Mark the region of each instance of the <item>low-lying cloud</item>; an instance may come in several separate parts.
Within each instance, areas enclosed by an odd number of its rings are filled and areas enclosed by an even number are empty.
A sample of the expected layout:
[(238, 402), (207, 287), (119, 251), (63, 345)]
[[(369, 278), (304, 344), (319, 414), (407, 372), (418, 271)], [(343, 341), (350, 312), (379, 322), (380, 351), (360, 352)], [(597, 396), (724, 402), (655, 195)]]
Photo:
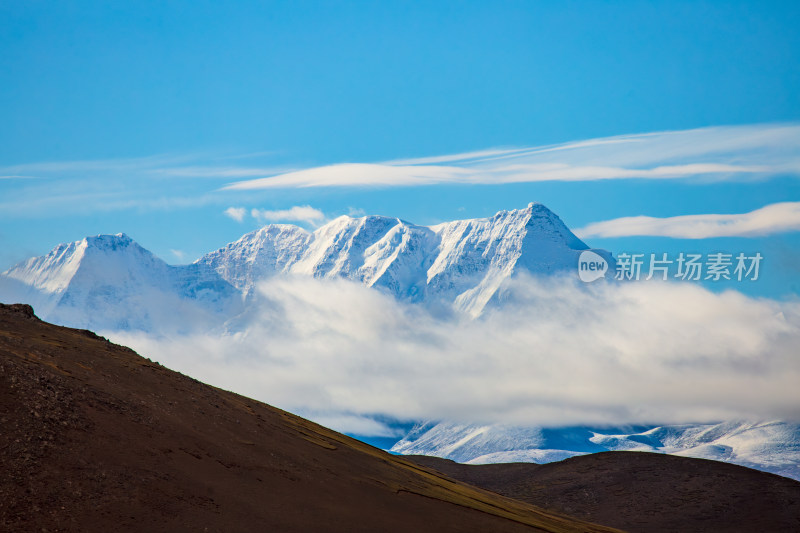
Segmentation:
[(436, 316), (418, 305), (402, 303), (378, 291), (349, 281), (276, 278), (260, 286), (260, 300), (239, 332), (222, 336), (209, 333), (159, 338), (127, 333), (108, 333), (115, 341), (130, 345), (141, 354), (205, 381), (296, 412), (311, 413), (340, 430), (385, 436), (392, 430), (370, 419), (375, 414), (403, 420), (440, 419), (457, 421), (547, 425), (699, 422), (745, 417), (797, 419), (800, 402), (800, 303), (751, 298), (731, 290), (717, 295), (697, 285), (660, 282), (582, 285), (570, 280), (542, 281), (519, 279), (505, 293), (505, 305), (475, 320), (462, 316)]

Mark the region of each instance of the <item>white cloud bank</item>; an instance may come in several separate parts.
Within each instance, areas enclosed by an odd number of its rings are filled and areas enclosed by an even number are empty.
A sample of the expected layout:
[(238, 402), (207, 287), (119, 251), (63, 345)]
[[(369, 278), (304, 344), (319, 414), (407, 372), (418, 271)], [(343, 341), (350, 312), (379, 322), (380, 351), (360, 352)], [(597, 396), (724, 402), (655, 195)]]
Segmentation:
[(699, 214), (660, 218), (645, 216), (625, 217), (590, 224), (574, 232), (581, 238), (602, 237), (649, 236), (663, 236), (676, 238), (697, 239), (720, 237), (753, 237), (800, 230), (800, 202), (785, 202), (768, 205), (762, 208), (743, 214)]
[(240, 181), (227, 185), (223, 190), (241, 191), (278, 188), (416, 186), (442, 184), (500, 184), (551, 181), (580, 181), (622, 179), (670, 179), (701, 178), (705, 180), (740, 179), (757, 179), (771, 176), (800, 174), (800, 125), (788, 124), (721, 127), (614, 137), (532, 148), (496, 149), (449, 155), (390, 161), (383, 163), (344, 163), (282, 173), (268, 177)]
[(513, 301), (477, 320), (435, 317), (419, 306), (401, 303), (373, 289), (347, 281), (279, 278), (260, 286), (262, 300), (241, 333), (221, 336), (208, 333), (157, 339), (129, 333), (105, 333), (152, 359), (205, 381), (290, 410), (317, 414), (317, 418), (344, 429), (387, 435), (391, 430), (368, 420), (376, 414), (409, 420), (442, 419), (458, 421), (548, 425), (698, 422), (746, 417), (800, 419), (800, 304), (750, 298), (732, 290), (718, 295), (693, 284), (647, 283), (580, 285), (570, 280), (517, 280)]

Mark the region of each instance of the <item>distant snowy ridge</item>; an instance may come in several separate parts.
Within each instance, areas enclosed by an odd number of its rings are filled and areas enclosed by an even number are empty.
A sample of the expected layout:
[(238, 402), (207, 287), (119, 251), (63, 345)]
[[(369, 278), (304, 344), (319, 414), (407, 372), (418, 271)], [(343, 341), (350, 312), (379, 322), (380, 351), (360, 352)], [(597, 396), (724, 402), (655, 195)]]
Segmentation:
[[(68, 325), (105, 330), (184, 329), (199, 325), (221, 324), (242, 312), (257, 283), (279, 274), (320, 278), (345, 278), (384, 291), (400, 299), (416, 302), (443, 302), (477, 317), (509, 277), (522, 270), (533, 275), (547, 275), (576, 268), (580, 252), (589, 248), (573, 234), (555, 214), (541, 204), (532, 203), (523, 209), (499, 212), (492, 218), (453, 221), (430, 227), (419, 226), (394, 218), (376, 216), (340, 217), (312, 232), (293, 225), (272, 224), (250, 233), (189, 265), (169, 266), (123, 234), (88, 237), (80, 241), (58, 245), (47, 255), (27, 260), (0, 275), (0, 300), (30, 302), (42, 318)], [(610, 260), (609, 252), (595, 250)]]
[(672, 425), (644, 428), (621, 428), (615, 429), (578, 427), (568, 428), (524, 427), (493, 424), (485, 425), (449, 423), (422, 423), (414, 427), (411, 432), (391, 448), (393, 453), (437, 456), (471, 464), (514, 462), (546, 463), (577, 455), (607, 451), (642, 451), (664, 453), (729, 462), (778, 474), (800, 480), (800, 425), (779, 421), (748, 422), (744, 421), (730, 421), (725, 423)]
[(222, 317), (241, 312), (241, 300), (237, 290), (215, 272), (196, 265), (170, 266), (136, 243), (126, 235), (121, 233), (114, 235), (101, 235), (59, 245), (45, 256), (32, 258), (3, 273), (0, 277), (0, 300), (30, 303), (40, 317), (56, 323), (100, 330), (150, 330), (155, 325), (177, 332), (218, 322)]
[[(493, 218), (454, 221), (430, 227), (418, 226), (396, 218), (369, 216), (354, 218), (346, 216), (340, 217), (311, 233), (292, 225), (270, 225), (248, 234), (237, 241), (198, 260), (199, 264), (207, 265), (245, 293), (249, 293), (257, 281), (278, 273), (327, 278), (342, 277), (384, 290), (399, 298), (417, 301), (439, 298), (453, 302), (458, 309), (478, 315), (503, 281), (520, 268), (534, 274), (548, 274), (576, 267), (579, 253), (589, 248), (573, 234), (554, 213), (541, 204), (531, 203), (524, 209), (498, 212)], [(608, 252), (597, 250), (609, 258)]]

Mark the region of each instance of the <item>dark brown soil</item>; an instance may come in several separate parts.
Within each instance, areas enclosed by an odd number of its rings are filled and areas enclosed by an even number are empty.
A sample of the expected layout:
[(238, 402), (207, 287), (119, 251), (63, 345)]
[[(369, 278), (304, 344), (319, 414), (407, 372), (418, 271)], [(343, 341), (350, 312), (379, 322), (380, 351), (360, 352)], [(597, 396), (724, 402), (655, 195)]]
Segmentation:
[(642, 452), (603, 452), (542, 465), (519, 463), (487, 465), (466, 465), (434, 457), (408, 456), (418, 464), (433, 468), (453, 478), (535, 505), (634, 532), (800, 532), (800, 482), (768, 473), (721, 462)]
[(28, 306), (0, 306), (0, 531), (142, 531), (419, 532), (613, 531), (449, 480), (435, 472), (259, 402), (208, 386), (165, 368), (89, 332), (53, 326), (39, 321)]

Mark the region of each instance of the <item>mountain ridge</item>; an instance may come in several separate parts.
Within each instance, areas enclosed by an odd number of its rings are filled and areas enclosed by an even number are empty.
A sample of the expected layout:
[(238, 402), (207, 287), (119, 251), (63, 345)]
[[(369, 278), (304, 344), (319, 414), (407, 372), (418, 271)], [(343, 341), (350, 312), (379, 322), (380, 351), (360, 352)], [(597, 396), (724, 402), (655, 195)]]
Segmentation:
[(800, 480), (800, 425), (782, 421), (727, 421), (713, 424), (679, 424), (629, 428), (594, 428), (590, 427), (552, 428), (537, 426), (514, 426), (499, 424), (464, 424), (449, 422), (427, 422), (418, 424), (390, 449), (394, 454), (434, 456), (472, 465), (517, 462), (547, 463), (571, 457), (608, 451), (631, 451), (652, 452), (728, 462)]
[(527, 463), (504, 463), (480, 465), (467, 465), (429, 456), (408, 456), (411, 461), (437, 470), (453, 478), (529, 503), (555, 509), (636, 533), (689, 531), (699, 533), (777, 532), (796, 531), (800, 526), (800, 482), (736, 465), (712, 461), (644, 452), (610, 451), (575, 457), (542, 465)]
[[(397, 218), (372, 215), (360, 217), (340, 216), (312, 232), (290, 224), (270, 224), (253, 231), (187, 265), (169, 265), (124, 234), (91, 236), (78, 241), (56, 245), (47, 255), (28, 259), (0, 274), (0, 299), (30, 302), (44, 318), (68, 325), (99, 330), (150, 330), (168, 327), (181, 331), (185, 326), (162, 310), (172, 306), (204, 328), (218, 326), (242, 312), (258, 283), (278, 275), (305, 276), (325, 279), (344, 278), (381, 290), (399, 299), (421, 303), (442, 303), (477, 317), (506, 281), (522, 270), (533, 275), (548, 275), (576, 268), (579, 252), (590, 248), (576, 237), (557, 215), (541, 204), (531, 202), (526, 208), (499, 212), (492, 217), (452, 221), (430, 226), (419, 226)], [(611, 254), (603, 250), (593, 250), (612, 260)]]

